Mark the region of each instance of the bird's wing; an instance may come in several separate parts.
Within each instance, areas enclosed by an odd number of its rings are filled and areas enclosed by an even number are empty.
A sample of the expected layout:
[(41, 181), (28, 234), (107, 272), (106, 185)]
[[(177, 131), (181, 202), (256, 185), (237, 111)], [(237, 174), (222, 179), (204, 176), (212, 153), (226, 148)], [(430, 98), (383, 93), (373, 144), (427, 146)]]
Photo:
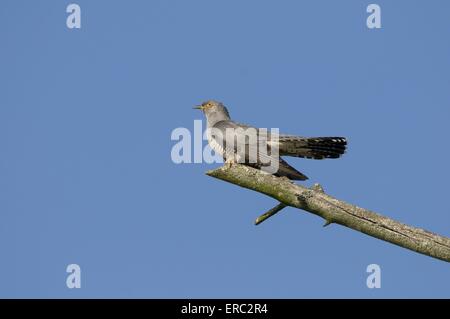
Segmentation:
[(290, 165), (280, 157), (279, 160), (279, 168), (277, 173), (275, 174), (278, 176), (283, 176), (287, 177), (292, 180), (306, 180), (309, 178), (308, 177), (300, 172), (296, 169)]
[(232, 121), (220, 121), (213, 126), (212, 134), (217, 143), (221, 144), (223, 146), (227, 153), (237, 155), (239, 159), (248, 163), (252, 162), (262, 164), (267, 163), (268, 161), (278, 158), (271, 155), (269, 144), (267, 142), (267, 136), (261, 133), (259, 129), (244, 124), (240, 124)]
[(225, 159), (227, 154), (231, 154), (237, 158), (239, 162), (265, 171), (280, 176), (285, 176), (291, 179), (306, 180), (307, 177), (292, 167), (286, 162), (280, 158), (278, 152), (275, 152), (273, 147), (270, 142), (271, 138), (270, 134), (264, 130), (258, 129), (244, 124), (240, 124), (232, 121), (220, 121), (214, 125), (212, 135), (217, 129), (215, 138), (216, 142), (222, 145), (225, 151)]

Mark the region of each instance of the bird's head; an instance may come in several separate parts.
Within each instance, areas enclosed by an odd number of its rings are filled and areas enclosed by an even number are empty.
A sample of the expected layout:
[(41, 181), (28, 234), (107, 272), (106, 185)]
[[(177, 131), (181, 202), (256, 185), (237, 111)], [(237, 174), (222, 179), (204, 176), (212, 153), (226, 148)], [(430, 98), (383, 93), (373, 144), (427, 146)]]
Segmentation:
[(209, 101), (204, 102), (200, 105), (199, 105), (193, 108), (202, 110), (208, 120), (214, 120), (214, 122), (216, 122), (222, 120), (229, 120), (230, 118), (229, 113), (226, 107), (220, 102), (212, 100), (207, 100)]

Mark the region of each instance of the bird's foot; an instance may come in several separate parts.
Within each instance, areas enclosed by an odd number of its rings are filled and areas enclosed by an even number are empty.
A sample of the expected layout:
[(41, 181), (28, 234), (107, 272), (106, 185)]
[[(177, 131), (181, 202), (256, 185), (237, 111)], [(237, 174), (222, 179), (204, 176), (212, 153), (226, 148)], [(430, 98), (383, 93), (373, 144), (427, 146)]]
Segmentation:
[(233, 164), (236, 164), (236, 162), (234, 158), (230, 158), (226, 160), (225, 163), (226, 168), (229, 169), (231, 168)]

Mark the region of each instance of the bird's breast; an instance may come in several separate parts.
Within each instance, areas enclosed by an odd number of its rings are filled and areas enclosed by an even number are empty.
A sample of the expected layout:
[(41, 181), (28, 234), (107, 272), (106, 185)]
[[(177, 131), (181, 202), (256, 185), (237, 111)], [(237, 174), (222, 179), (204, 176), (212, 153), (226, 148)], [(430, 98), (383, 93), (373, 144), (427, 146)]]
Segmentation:
[(220, 144), (222, 143), (218, 143), (214, 137), (208, 136), (208, 143), (212, 150), (214, 150), (214, 151), (222, 156), (224, 156), (224, 150), (223, 145)]

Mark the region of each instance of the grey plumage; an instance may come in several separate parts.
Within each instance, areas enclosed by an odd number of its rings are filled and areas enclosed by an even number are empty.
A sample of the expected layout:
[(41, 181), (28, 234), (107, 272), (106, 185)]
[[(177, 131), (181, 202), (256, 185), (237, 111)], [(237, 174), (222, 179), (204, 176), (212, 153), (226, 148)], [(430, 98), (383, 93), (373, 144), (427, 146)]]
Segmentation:
[[(265, 169), (270, 161), (277, 161), (278, 165), (278, 169), (274, 174), (278, 176), (284, 176), (294, 180), (305, 180), (309, 178), (291, 166), (280, 157), (283, 156), (289, 156), (313, 159), (317, 159), (338, 158), (345, 153), (347, 142), (345, 138), (341, 137), (303, 137), (291, 135), (280, 134), (276, 136), (267, 134), (260, 129), (247, 125), (238, 123), (231, 120), (228, 110), (222, 103), (211, 100), (201, 104), (197, 108), (203, 111), (207, 120), (207, 128), (216, 133), (212, 133), (208, 139), (209, 144), (213, 150), (221, 155), (227, 161), (238, 161), (245, 165), (251, 166), (258, 169)], [(244, 136), (242, 132), (244, 130), (255, 132), (255, 138)], [(278, 149), (278, 154), (272, 154), (271, 150)], [(252, 158), (250, 154), (256, 154), (256, 158)], [(263, 148), (270, 150), (263, 153)], [(244, 154), (238, 150), (245, 150)], [(227, 134), (230, 130), (233, 134)]]

